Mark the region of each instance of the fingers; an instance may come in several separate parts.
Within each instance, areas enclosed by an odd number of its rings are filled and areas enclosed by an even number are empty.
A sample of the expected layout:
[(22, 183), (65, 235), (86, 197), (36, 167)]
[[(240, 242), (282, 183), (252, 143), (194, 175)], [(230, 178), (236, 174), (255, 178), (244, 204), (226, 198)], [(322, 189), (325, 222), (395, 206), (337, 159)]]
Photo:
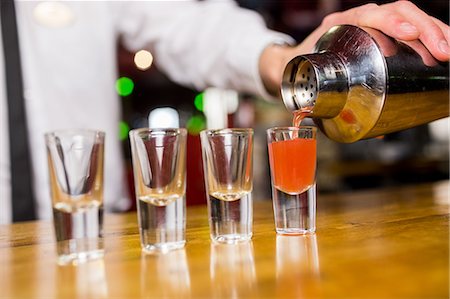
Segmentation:
[[(419, 32), (419, 39), (436, 59), (443, 61), (450, 60), (450, 49), (449, 44), (450, 40), (448, 35), (449, 27), (438, 20), (428, 15), (409, 1), (397, 1), (399, 2), (390, 3), (383, 6), (387, 8), (394, 10), (404, 17), (405, 20), (415, 26)], [(410, 39), (402, 39), (405, 40), (412, 40)]]
[(449, 26), (440, 20), (436, 19), (437, 18), (432, 18), (435, 24), (440, 28), (443, 33), (445, 38), (448, 43), (449, 45), (450, 43), (450, 30)]
[(388, 35), (397, 39), (404, 40), (411, 40), (419, 38), (420, 34), (418, 28), (408, 21), (404, 16), (394, 9), (390, 9), (384, 6), (371, 5), (368, 7), (359, 7), (353, 13), (359, 26), (375, 28), (382, 31)]
[(351, 9), (343, 12), (331, 14), (324, 19), (323, 26), (329, 27), (340, 24), (349, 24), (377, 29), (396, 39), (404, 41), (409, 41), (420, 40), (435, 58), (442, 61), (448, 61), (450, 58), (450, 27), (442, 22), (428, 15), (412, 3), (408, 1), (398, 1), (382, 5), (368, 4)]
[(431, 67), (431, 66), (435, 66), (437, 64), (437, 60), (431, 55), (429, 50), (426, 49), (423, 43), (418, 40), (414, 40), (412, 41), (405, 41), (403, 42), (414, 50), (414, 51), (420, 55), (424, 64)]
[(372, 3), (361, 6), (340, 13), (332, 14), (323, 21), (329, 23), (326, 25), (349, 24), (364, 27), (368, 27), (377, 29), (394, 38), (404, 40), (410, 40), (419, 38), (420, 33), (416, 27), (410, 23), (399, 13), (391, 9), (387, 9)]

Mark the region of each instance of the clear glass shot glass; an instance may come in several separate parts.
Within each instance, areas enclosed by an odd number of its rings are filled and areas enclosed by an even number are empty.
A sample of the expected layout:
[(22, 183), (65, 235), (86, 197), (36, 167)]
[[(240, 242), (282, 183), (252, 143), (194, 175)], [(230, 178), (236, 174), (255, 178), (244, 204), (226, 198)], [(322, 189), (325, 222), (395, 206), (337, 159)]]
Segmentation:
[(143, 251), (148, 253), (163, 252), (184, 247), (185, 243), (186, 209), (185, 193), (186, 187), (186, 150), (187, 130), (182, 128), (166, 128), (162, 129), (154, 128), (143, 128), (130, 131), (133, 166), (139, 225), (141, 243)]
[(316, 127), (308, 126), (302, 126), (298, 127), (278, 127), (267, 129), (269, 159), (271, 176), (273, 206), (275, 222), (276, 232), (280, 234), (303, 234), (316, 232), (316, 150), (317, 146), (316, 137)]
[(253, 130), (244, 128), (229, 128), (231, 129), (209, 130), (204, 130), (200, 134), (202, 149), (205, 180), (208, 208), (211, 240), (223, 243), (233, 243), (250, 240), (252, 236), (253, 209), (252, 204), (252, 184), (253, 172), (252, 168)]
[(50, 132), (45, 134), (53, 211), (53, 220), (57, 243), (58, 264), (76, 264), (103, 257), (104, 253), (104, 247), (102, 235), (103, 225), (103, 199), (104, 143), (105, 133), (99, 131), (78, 129)]

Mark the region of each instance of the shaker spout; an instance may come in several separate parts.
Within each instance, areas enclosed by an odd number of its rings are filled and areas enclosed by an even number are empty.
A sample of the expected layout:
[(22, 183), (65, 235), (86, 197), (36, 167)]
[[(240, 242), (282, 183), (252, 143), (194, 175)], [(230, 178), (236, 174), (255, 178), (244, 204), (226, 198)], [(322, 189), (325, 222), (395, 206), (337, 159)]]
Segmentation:
[(281, 92), (284, 103), (291, 110), (300, 110), (307, 113), (307, 117), (332, 118), (338, 115), (343, 108), (346, 102), (348, 94), (348, 79), (346, 67), (339, 57), (332, 53), (324, 53), (303, 55), (295, 58), (289, 62), (283, 75), (282, 88)]

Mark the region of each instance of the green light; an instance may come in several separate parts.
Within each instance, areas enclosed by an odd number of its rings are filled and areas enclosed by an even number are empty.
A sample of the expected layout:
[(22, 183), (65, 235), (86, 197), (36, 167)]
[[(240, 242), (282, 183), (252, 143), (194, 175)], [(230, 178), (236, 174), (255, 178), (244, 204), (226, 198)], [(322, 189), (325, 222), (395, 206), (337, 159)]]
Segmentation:
[(192, 116), (187, 122), (186, 128), (187, 127), (189, 133), (193, 135), (197, 135), (201, 132), (200, 131), (204, 129), (206, 125), (205, 118), (202, 116), (201, 116), (195, 115), (197, 116)]
[(116, 89), (119, 95), (122, 96), (126, 96), (130, 95), (133, 91), (134, 87), (134, 83), (130, 78), (126, 77), (120, 77), (116, 82)]
[(119, 124), (119, 139), (122, 141), (127, 139), (128, 138), (128, 134), (130, 130), (129, 126), (126, 122), (122, 121), (120, 121)]
[(204, 92), (200, 93), (195, 97), (194, 101), (194, 105), (196, 108), (198, 110), (203, 112), (203, 99), (204, 93), (202, 93)]

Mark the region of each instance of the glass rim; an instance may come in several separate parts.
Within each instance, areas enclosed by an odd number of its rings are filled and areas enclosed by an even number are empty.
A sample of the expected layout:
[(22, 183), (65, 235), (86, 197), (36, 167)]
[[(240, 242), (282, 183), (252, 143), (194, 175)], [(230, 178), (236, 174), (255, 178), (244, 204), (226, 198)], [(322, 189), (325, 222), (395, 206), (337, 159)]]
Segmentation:
[(209, 129), (203, 130), (199, 133), (202, 135), (209, 136), (222, 135), (226, 135), (232, 133), (241, 133), (254, 134), (254, 132), (253, 128), (222, 128), (220, 129)]
[(170, 127), (166, 128), (160, 127), (162, 128), (157, 128), (141, 127), (143, 128), (138, 128), (130, 130), (129, 132), (129, 136), (133, 136), (143, 134), (141, 133), (155, 134), (159, 135), (162, 133), (167, 133), (175, 135), (187, 135), (187, 129), (185, 128), (180, 128)]
[(100, 130), (84, 128), (79, 129), (75, 128), (70, 128), (66, 129), (60, 129), (44, 133), (45, 138), (50, 138), (63, 135), (71, 135), (69, 134), (77, 135), (94, 134), (99, 138), (104, 138), (106, 134), (104, 131)]
[(267, 133), (275, 132), (279, 132), (286, 131), (284, 132), (293, 131), (311, 131), (315, 132), (317, 131), (317, 127), (313, 126), (297, 126), (299, 127), (291, 126), (279, 126), (270, 128), (266, 129)]

